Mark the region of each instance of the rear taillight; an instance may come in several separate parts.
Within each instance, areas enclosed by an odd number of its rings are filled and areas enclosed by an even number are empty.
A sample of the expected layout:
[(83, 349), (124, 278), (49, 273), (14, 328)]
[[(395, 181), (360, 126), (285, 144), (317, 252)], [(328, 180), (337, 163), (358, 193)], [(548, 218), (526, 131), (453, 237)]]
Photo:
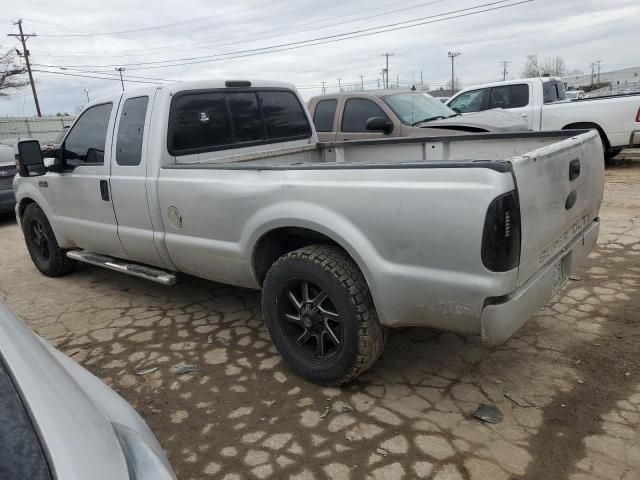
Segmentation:
[(512, 191), (493, 200), (488, 209), (484, 226), (481, 255), (483, 265), (491, 271), (502, 272), (514, 269), (518, 266), (520, 255), (520, 240), (521, 236), (520, 213), (517, 191)]
[(639, 107), (636, 117), (636, 122), (640, 122), (640, 109)]

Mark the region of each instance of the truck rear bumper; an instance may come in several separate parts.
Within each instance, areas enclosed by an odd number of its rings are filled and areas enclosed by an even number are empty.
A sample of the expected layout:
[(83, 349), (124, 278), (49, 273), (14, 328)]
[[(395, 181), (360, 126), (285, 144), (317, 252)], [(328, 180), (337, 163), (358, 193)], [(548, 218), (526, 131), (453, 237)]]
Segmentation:
[(4, 190), (0, 190), (0, 213), (5, 214), (3, 213), (13, 212), (16, 201), (15, 195), (13, 189), (8, 189)]
[(553, 297), (554, 268), (562, 259), (567, 274), (574, 272), (596, 246), (599, 230), (599, 220), (597, 219), (578, 236), (529, 280), (509, 295), (504, 302), (486, 305), (483, 309), (481, 316), (481, 334), (483, 343), (490, 345), (497, 345), (506, 341), (533, 315)]

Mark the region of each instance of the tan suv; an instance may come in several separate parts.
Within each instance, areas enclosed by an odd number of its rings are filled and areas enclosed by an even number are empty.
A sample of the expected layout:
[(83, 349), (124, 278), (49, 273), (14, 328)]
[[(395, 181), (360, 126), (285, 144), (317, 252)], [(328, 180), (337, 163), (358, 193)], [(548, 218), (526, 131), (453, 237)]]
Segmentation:
[(418, 136), (442, 136), (469, 133), (527, 131), (527, 124), (518, 115), (499, 109), (461, 115), (426, 93), (407, 90), (379, 90), (331, 94), (313, 97), (309, 102), (309, 107), (320, 141), (340, 141), (372, 138)]

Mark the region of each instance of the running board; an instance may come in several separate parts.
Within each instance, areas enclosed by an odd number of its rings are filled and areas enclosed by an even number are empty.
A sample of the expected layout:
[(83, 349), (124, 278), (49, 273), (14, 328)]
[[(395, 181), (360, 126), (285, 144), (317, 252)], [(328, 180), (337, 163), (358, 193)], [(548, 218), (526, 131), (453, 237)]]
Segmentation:
[(142, 278), (165, 285), (174, 285), (177, 281), (176, 275), (168, 272), (143, 265), (132, 263), (99, 254), (93, 253), (85, 250), (81, 251), (73, 250), (67, 252), (66, 256), (71, 259), (123, 273), (133, 276)]

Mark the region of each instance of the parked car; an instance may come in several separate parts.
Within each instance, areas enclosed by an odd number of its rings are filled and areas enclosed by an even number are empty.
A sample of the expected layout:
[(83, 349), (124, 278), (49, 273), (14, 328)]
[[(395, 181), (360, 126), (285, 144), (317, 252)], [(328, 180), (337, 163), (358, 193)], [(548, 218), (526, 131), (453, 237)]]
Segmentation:
[(13, 212), (15, 205), (15, 197), (13, 189), (13, 179), (17, 172), (14, 155), (14, 147), (17, 139), (14, 141), (5, 139), (0, 141), (0, 215)]
[(533, 130), (548, 130), (586, 128), (593, 128), (599, 132), (605, 153), (605, 158), (610, 158), (616, 155), (625, 147), (640, 146), (640, 94), (585, 98), (567, 102), (565, 89), (561, 79), (553, 77), (541, 77), (499, 82), (471, 87), (457, 93), (446, 103), (450, 108), (462, 113), (477, 112), (499, 107), (521, 115), (528, 123), (529, 128)]
[(586, 98), (589, 96), (582, 90), (567, 90), (566, 93), (566, 99), (569, 100), (573, 100), (581, 98)]
[(310, 117), (294, 87), (281, 82), (203, 81), (128, 91), (90, 103), (66, 135), (55, 164), (46, 168), (37, 142), (20, 142), (16, 211), (32, 261), (45, 276), (67, 275), (78, 260), (169, 285), (177, 281), (176, 272), (262, 291), (262, 310), (273, 342), (293, 371), (319, 384), (340, 384), (351, 380), (371, 366), (384, 349), (386, 327), (426, 326), (482, 336), (487, 345), (505, 341), (552, 297), (594, 247), (598, 234), (604, 172), (601, 143), (595, 131), (519, 132), (376, 139), (346, 142), (319, 143)]
[[(309, 108), (320, 141), (340, 141), (384, 137), (429, 136), (453, 135), (466, 133), (527, 131), (527, 124), (518, 116), (500, 109), (463, 116), (449, 108), (427, 93), (407, 90), (380, 90), (331, 94), (313, 97), (309, 102)], [(377, 119), (368, 124), (371, 118)]]
[(0, 438), (4, 439), (0, 455), (0, 479), (54, 480), (146, 480), (169, 480), (176, 479), (164, 452), (142, 418), (119, 396), (89, 372), (36, 335), (0, 303), (0, 411)]

